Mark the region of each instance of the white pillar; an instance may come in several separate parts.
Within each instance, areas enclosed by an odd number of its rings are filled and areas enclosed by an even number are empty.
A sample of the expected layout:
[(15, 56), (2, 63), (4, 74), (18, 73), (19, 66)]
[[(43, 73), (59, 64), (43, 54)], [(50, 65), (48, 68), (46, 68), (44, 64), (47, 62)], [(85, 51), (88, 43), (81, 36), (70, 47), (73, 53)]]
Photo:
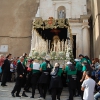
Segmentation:
[(32, 34), (32, 43), (31, 46), (32, 44), (32, 49), (35, 48), (36, 40), (36, 30), (34, 29), (32, 29), (33, 33)]
[(83, 32), (83, 47), (82, 45), (83, 51), (83, 55), (86, 56), (86, 55), (90, 57), (90, 39), (89, 26), (88, 25), (84, 25), (82, 28)]

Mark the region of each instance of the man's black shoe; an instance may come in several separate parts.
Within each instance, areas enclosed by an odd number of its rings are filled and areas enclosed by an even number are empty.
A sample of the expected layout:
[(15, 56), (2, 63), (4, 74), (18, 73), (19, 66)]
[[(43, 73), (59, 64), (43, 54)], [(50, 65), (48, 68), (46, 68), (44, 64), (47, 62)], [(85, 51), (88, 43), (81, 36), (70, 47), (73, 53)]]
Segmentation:
[(1, 84), (1, 86), (6, 86), (8, 85)]
[(12, 97), (15, 97), (14, 93), (11, 92)]
[(16, 95), (16, 97), (22, 97), (20, 95)]
[(1, 86), (4, 86), (2, 83)]
[(25, 92), (31, 93), (31, 91), (27, 90)]
[(6, 86), (8, 85), (3, 85)]
[(32, 95), (30, 98), (34, 98)]
[(74, 95), (77, 97), (78, 97), (82, 96), (79, 94)]
[(24, 91), (22, 95), (22, 96), (27, 97), (28, 97), (25, 93)]

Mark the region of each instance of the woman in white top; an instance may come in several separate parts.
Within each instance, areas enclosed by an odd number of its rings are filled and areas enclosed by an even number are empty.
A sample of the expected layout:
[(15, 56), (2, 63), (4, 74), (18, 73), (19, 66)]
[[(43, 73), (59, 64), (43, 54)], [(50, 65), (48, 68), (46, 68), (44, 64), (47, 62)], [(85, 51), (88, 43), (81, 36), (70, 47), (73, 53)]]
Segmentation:
[(9, 82), (11, 82), (12, 77), (12, 73), (14, 73), (14, 68), (13, 59), (11, 59), (10, 70)]

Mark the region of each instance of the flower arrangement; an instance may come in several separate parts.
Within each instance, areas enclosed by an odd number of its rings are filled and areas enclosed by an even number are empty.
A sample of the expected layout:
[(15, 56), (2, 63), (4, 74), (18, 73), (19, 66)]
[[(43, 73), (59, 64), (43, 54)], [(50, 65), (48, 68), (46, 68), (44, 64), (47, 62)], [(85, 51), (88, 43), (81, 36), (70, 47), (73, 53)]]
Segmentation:
[(46, 52), (41, 52), (40, 56), (43, 57), (45, 57), (46, 56)]
[(40, 54), (36, 51), (34, 51), (33, 54), (33, 56), (37, 56), (36, 57)]
[(61, 59), (65, 58), (65, 54), (62, 50), (60, 53), (59, 51), (59, 56)]
[(51, 57), (55, 57), (56, 55), (56, 53), (57, 52), (53, 51), (49, 54), (51, 54)]

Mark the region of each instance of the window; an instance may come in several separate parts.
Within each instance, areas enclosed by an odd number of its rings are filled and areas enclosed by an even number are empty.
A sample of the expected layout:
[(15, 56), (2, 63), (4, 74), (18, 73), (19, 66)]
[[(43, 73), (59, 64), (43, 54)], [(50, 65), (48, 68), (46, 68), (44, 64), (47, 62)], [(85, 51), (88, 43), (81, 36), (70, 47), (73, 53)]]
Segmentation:
[(61, 7), (58, 7), (57, 11), (58, 19), (66, 18), (66, 8), (63, 6), (59, 6)]

